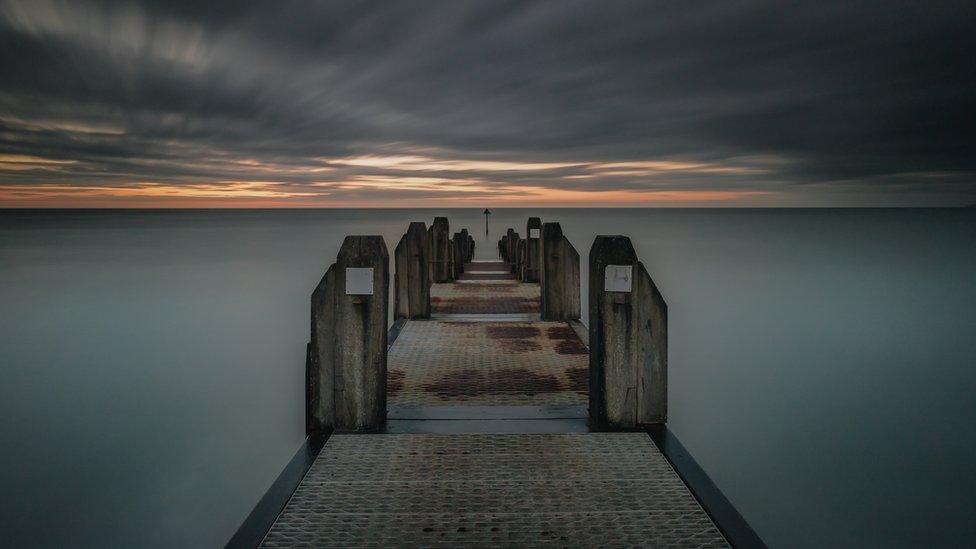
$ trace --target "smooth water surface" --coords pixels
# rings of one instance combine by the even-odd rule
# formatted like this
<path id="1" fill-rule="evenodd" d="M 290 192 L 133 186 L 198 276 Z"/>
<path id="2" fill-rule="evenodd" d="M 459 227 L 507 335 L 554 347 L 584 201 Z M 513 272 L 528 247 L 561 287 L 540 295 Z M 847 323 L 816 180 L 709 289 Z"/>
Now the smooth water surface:
<path id="1" fill-rule="evenodd" d="M 0 530 L 10 546 L 223 546 L 303 441 L 304 346 L 308 338 L 308 297 L 347 234 L 382 234 L 391 253 L 408 222 L 448 214 L 454 231 L 466 225 L 477 239 L 479 257 L 493 257 L 497 238 L 511 225 L 523 233 L 527 215 L 559 222 L 581 254 L 584 289 L 588 249 L 596 234 L 628 234 L 670 306 L 670 427 L 760 535 L 773 547 L 964 545 L 976 537 L 976 473 L 976 211 L 967 210 L 495 210 L 488 239 L 479 210 L 133 211 L 0 211 L 0 414 L 5 452 L 0 453 Z"/>

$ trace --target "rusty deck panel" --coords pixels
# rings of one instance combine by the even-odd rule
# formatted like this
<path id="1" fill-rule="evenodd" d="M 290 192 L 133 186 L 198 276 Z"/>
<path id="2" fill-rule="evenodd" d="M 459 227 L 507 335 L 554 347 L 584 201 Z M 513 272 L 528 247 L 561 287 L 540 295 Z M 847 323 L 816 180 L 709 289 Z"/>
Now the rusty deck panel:
<path id="1" fill-rule="evenodd" d="M 503 280 L 496 282 L 435 284 L 431 286 L 431 308 L 433 314 L 510 313 L 538 313 L 540 309 L 540 288 L 538 284 L 530 284 Z"/>
<path id="2" fill-rule="evenodd" d="M 590 433 L 586 434 L 482 435 L 463 434 L 447 435 L 333 435 L 262 542 L 263 547 L 428 547 L 432 546 L 511 547 L 728 547 L 728 543 L 648 436 L 642 433 Z"/>
<path id="3" fill-rule="evenodd" d="M 504 405 L 538 404 L 555 405 L 571 404 L 584 406 L 587 402 L 588 372 L 588 352 L 572 328 L 565 322 L 477 322 L 408 321 L 388 353 L 388 406 L 441 404 Z"/>

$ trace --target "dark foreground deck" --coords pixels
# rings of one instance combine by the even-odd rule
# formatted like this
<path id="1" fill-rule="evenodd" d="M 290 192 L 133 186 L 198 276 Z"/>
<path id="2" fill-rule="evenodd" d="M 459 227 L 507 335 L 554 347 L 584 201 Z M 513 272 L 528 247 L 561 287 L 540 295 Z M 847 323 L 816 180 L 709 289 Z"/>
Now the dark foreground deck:
<path id="1" fill-rule="evenodd" d="M 416 434 L 336 435 L 331 438 L 263 542 L 263 547 L 438 546 L 630 546 L 725 547 L 727 542 L 645 433 L 587 433 L 583 434 Z"/>

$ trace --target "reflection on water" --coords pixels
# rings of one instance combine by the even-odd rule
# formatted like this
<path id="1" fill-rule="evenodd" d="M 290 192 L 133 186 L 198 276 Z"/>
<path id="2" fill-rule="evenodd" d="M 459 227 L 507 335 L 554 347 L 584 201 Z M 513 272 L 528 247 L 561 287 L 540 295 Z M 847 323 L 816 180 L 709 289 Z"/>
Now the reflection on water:
<path id="1" fill-rule="evenodd" d="M 774 546 L 966 544 L 974 535 L 976 426 L 976 213 L 958 210 L 494 210 L 488 240 L 481 210 L 380 210 L 92 212 L 0 212 L 0 414 L 3 418 L 1 529 L 10 545 L 222 546 L 298 447 L 303 437 L 303 375 L 309 296 L 346 234 L 382 234 L 391 253 L 408 222 L 450 215 L 453 230 L 466 225 L 478 239 L 478 257 L 492 257 L 497 239 L 510 224 L 522 232 L 528 214 L 559 222 L 582 256 L 584 280 L 588 249 L 596 234 L 628 234 L 670 305 L 670 426 L 760 535 Z"/>

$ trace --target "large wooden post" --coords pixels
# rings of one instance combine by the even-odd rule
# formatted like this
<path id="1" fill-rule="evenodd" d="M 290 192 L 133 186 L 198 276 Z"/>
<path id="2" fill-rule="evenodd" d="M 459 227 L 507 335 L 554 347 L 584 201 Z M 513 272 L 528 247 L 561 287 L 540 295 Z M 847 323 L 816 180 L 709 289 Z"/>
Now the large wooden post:
<path id="1" fill-rule="evenodd" d="M 503 256 L 504 260 L 510 264 L 514 262 L 513 252 L 514 238 L 515 232 L 513 228 L 508 228 L 505 237 L 505 248 Z"/>
<path id="2" fill-rule="evenodd" d="M 463 255 L 463 263 L 468 263 L 471 259 L 471 252 L 472 250 L 470 245 L 471 239 L 467 229 L 465 227 L 460 231 L 461 235 Z"/>
<path id="3" fill-rule="evenodd" d="M 516 253 L 517 257 L 516 266 L 516 280 L 524 280 L 525 275 L 526 253 L 526 239 L 519 239 Z"/>
<path id="4" fill-rule="evenodd" d="M 508 254 L 510 265 L 509 265 L 511 273 L 517 273 L 518 267 L 518 251 L 520 239 L 519 233 L 513 231 L 510 236 L 507 242 L 508 248 Z"/>
<path id="5" fill-rule="evenodd" d="M 417 319 L 430 317 L 430 282 L 428 264 L 430 253 L 429 249 L 430 243 L 425 222 L 412 222 L 395 249 L 395 271 L 394 278 L 395 298 L 394 302 L 395 318 Z"/>
<path id="6" fill-rule="evenodd" d="M 541 219 L 537 217 L 530 217 L 527 222 L 525 243 L 525 256 L 524 275 L 522 279 L 525 282 L 539 282 L 539 270 L 540 254 L 539 250 L 541 234 Z"/>
<path id="7" fill-rule="evenodd" d="M 445 217 L 435 217 L 434 221 L 429 231 L 431 242 L 431 279 L 433 283 L 440 283 L 449 282 L 452 278 L 452 267 L 450 262 L 451 244 L 449 228 L 449 220 Z"/>
<path id="8" fill-rule="evenodd" d="M 542 227 L 539 262 L 540 268 L 541 314 L 543 320 L 574 320 L 580 318 L 580 297 L 579 254 L 563 234 L 559 223 L 544 223 Z"/>
<path id="9" fill-rule="evenodd" d="M 589 321 L 590 379 L 589 416 L 592 427 L 600 429 L 629 429 L 651 424 L 664 423 L 667 417 L 667 308 L 666 303 L 637 256 L 629 238 L 622 236 L 597 236 L 590 253 L 589 278 Z"/>
<path id="10" fill-rule="evenodd" d="M 452 274 L 454 279 L 458 279 L 464 271 L 464 265 L 465 261 L 464 256 L 464 238 L 461 232 L 457 232 L 453 234 L 452 245 L 453 269 Z"/>
<path id="11" fill-rule="evenodd" d="M 350 236 L 345 239 L 336 259 L 312 294 L 311 331 L 306 374 L 306 434 L 327 432 L 334 429 L 340 431 L 376 431 L 382 429 L 386 418 L 387 316 L 389 301 L 389 260 L 386 246 L 381 236 Z"/>

